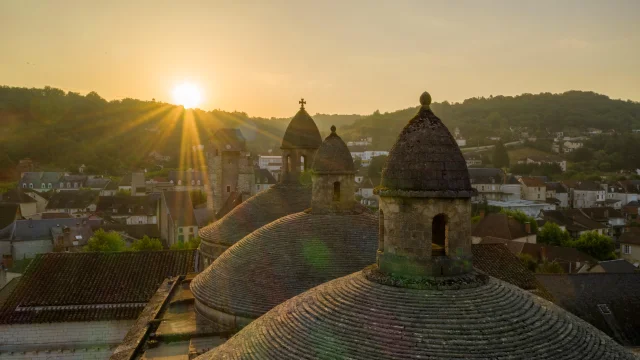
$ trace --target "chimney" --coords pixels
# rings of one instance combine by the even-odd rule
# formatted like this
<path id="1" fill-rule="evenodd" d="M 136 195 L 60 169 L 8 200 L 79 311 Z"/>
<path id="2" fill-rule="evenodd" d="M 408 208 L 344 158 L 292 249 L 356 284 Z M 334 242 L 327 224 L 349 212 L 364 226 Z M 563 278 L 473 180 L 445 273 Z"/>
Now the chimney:
<path id="1" fill-rule="evenodd" d="M 480 210 L 479 217 L 480 215 L 480 219 L 483 219 L 485 216 L 485 210 Z"/>
<path id="2" fill-rule="evenodd" d="M 531 226 L 530 222 L 525 222 L 525 231 L 527 234 L 531 234 Z"/>

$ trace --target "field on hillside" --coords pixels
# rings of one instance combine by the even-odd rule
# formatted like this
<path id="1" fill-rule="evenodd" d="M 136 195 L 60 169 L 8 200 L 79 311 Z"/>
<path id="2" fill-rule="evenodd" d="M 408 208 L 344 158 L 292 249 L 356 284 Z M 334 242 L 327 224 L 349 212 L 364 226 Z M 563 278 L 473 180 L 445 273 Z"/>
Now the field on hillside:
<path id="1" fill-rule="evenodd" d="M 552 154 L 533 148 L 529 147 L 520 147 L 518 148 L 507 148 L 510 161 L 511 164 L 516 164 L 518 160 L 528 156 L 548 156 Z"/>

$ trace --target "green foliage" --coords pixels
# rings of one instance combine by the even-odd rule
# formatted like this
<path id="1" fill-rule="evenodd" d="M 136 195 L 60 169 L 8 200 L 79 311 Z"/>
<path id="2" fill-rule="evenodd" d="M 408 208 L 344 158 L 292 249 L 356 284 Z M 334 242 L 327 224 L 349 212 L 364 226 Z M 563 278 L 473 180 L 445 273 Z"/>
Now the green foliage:
<path id="1" fill-rule="evenodd" d="M 131 250 L 134 251 L 159 250 L 163 250 L 163 246 L 159 239 L 151 238 L 146 235 L 144 235 L 142 239 L 135 240 L 131 246 Z"/>
<path id="2" fill-rule="evenodd" d="M 479 216 L 473 216 L 471 219 L 471 223 L 474 224 L 478 224 L 481 219 L 482 218 L 478 215 Z"/>
<path id="3" fill-rule="evenodd" d="M 88 241 L 88 243 L 83 250 L 89 252 L 118 252 L 127 250 L 126 243 L 118 233 L 113 231 L 107 232 L 102 229 L 98 229 Z"/>
<path id="4" fill-rule="evenodd" d="M 379 155 L 381 156 L 376 156 L 371 159 L 370 164 L 367 170 L 367 174 L 369 178 L 380 178 L 383 169 L 385 164 L 386 164 L 387 156 L 385 155 Z"/>
<path id="5" fill-rule="evenodd" d="M 551 222 L 547 222 L 537 231 L 537 243 L 544 244 L 559 246 L 564 246 L 571 240 L 570 235 L 567 231 L 562 230 L 557 224 Z"/>
<path id="6" fill-rule="evenodd" d="M 537 263 L 536 261 L 531 255 L 522 253 L 518 255 L 518 256 L 520 260 L 527 269 L 533 272 L 535 272 L 537 267 Z"/>
<path id="7" fill-rule="evenodd" d="M 4 193 L 12 189 L 15 189 L 17 186 L 17 182 L 9 182 L 5 183 L 0 183 L 0 194 Z"/>
<path id="8" fill-rule="evenodd" d="M 515 174 L 521 175 L 542 176 L 546 176 L 552 178 L 562 174 L 562 170 L 559 165 L 555 163 L 551 164 L 546 163 L 541 165 L 535 164 L 515 164 L 510 167 L 510 171 Z"/>
<path id="9" fill-rule="evenodd" d="M 594 231 L 595 232 L 588 232 L 583 234 L 576 240 L 572 240 L 566 243 L 566 245 L 577 249 L 601 261 L 615 259 L 616 257 L 614 252 L 615 248 L 614 243 L 610 237 L 603 235 L 601 235 Z"/>
<path id="10" fill-rule="evenodd" d="M 207 194 L 200 190 L 194 190 L 189 193 L 191 200 L 194 207 L 201 204 L 206 204 L 207 200 Z"/>
<path id="11" fill-rule="evenodd" d="M 171 245 L 170 249 L 173 250 L 195 249 L 199 247 L 200 243 L 200 239 L 199 237 L 195 237 L 187 241 L 188 242 L 179 241 Z"/>
<path id="12" fill-rule="evenodd" d="M 502 143 L 499 143 L 494 146 L 492 157 L 492 163 L 494 167 L 499 168 L 504 168 L 508 167 L 510 162 L 508 153 L 506 149 Z"/>
<path id="13" fill-rule="evenodd" d="M 538 228 L 536 220 L 533 217 L 529 216 L 524 213 L 520 211 L 516 211 L 505 209 L 501 209 L 501 213 L 505 214 L 512 217 L 519 222 L 523 224 L 524 224 L 528 222 L 530 225 L 532 234 L 536 234 L 538 232 Z"/>
<path id="14" fill-rule="evenodd" d="M 555 261 L 551 261 L 551 262 L 545 260 L 540 263 L 537 266 L 535 270 L 536 273 L 548 273 L 559 274 L 564 273 L 564 271 L 561 265 Z"/>
<path id="15" fill-rule="evenodd" d="M 362 160 L 358 157 L 357 156 L 354 160 L 354 167 L 356 171 L 360 169 L 362 166 Z"/>
<path id="16" fill-rule="evenodd" d="M 124 189 L 120 189 L 116 191 L 116 196 L 131 196 L 131 191 L 129 190 Z"/>

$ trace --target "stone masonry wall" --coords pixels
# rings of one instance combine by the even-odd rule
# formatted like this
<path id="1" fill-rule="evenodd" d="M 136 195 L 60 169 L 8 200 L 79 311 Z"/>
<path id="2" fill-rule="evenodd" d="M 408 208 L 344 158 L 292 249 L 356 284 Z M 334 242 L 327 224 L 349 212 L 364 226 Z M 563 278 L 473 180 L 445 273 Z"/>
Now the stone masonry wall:
<path id="1" fill-rule="evenodd" d="M 355 184 L 354 175 L 330 175 L 322 174 L 313 176 L 312 201 L 312 211 L 325 210 L 347 210 L 353 208 L 355 201 Z M 338 202 L 333 200 L 334 192 L 334 182 L 340 182 L 340 198 Z"/>
<path id="2" fill-rule="evenodd" d="M 381 219 L 380 230 L 382 239 L 378 255 L 378 265 L 381 270 L 400 274 L 421 276 L 426 275 L 452 275 L 468 271 L 471 266 L 471 232 L 469 219 L 471 210 L 469 199 L 443 199 L 421 198 L 380 197 L 380 215 Z M 439 214 L 445 214 L 447 218 L 447 235 L 445 245 L 446 256 L 432 258 L 432 250 L 431 243 L 433 218 Z"/>

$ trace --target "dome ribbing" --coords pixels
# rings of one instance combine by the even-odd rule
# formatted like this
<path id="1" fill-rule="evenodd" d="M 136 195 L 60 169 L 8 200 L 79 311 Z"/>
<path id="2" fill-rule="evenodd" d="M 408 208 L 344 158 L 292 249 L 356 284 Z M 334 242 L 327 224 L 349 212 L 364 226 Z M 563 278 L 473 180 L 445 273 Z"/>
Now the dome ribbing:
<path id="1" fill-rule="evenodd" d="M 280 305 L 249 325 L 224 344 L 197 359 L 364 359 L 573 359 L 577 360 L 624 359 L 633 360 L 634 356 L 597 329 L 553 304 L 502 281 L 487 276 L 483 284 L 455 290 L 446 287 L 424 290 L 393 287 L 369 280 L 367 275 L 372 269 L 366 269 L 316 287 Z"/>
<path id="2" fill-rule="evenodd" d="M 326 137 L 316 154 L 312 168 L 316 173 L 323 174 L 355 174 L 355 168 L 352 156 L 347 146 L 341 138 L 337 135 L 335 126 L 332 126 L 330 135 Z"/>
<path id="3" fill-rule="evenodd" d="M 381 189 L 377 192 L 383 196 L 446 197 L 471 197 L 475 192 L 471 185 L 465 160 L 454 138 L 443 123 L 430 109 L 431 96 L 425 92 L 420 98 L 422 105 L 418 112 L 404 128 L 390 152 L 382 174 Z"/>

